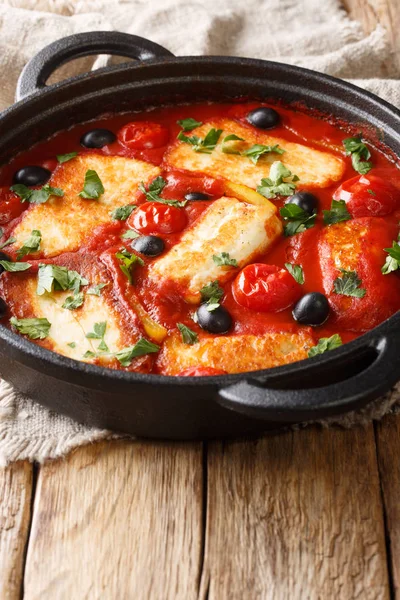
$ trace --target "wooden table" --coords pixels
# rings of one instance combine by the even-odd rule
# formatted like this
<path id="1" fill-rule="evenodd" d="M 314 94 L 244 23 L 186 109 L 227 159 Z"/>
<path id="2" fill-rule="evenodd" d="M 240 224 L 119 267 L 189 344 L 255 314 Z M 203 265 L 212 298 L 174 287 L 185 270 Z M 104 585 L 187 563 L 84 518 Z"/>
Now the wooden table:
<path id="1" fill-rule="evenodd" d="M 0 600 L 65 600 L 97 599 L 106 600 L 228 600 L 385 599 L 400 596 L 400 417 L 388 416 L 381 423 L 351 430 L 311 428 L 279 434 L 256 441 L 197 443 L 184 444 L 116 441 L 79 449 L 63 460 L 51 462 L 40 468 L 23 461 L 0 471 Z M 398 0 L 345 0 L 346 9 L 370 31 L 378 21 L 390 29 L 395 50 L 400 51 L 399 29 L 400 15 Z"/>

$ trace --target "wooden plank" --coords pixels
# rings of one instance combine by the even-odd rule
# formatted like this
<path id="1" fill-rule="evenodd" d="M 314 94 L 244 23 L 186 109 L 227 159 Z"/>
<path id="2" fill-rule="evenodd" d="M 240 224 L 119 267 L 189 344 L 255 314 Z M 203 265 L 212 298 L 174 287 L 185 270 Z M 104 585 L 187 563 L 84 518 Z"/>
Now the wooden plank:
<path id="1" fill-rule="evenodd" d="M 384 503 L 388 539 L 390 551 L 389 552 L 389 557 L 391 565 L 392 583 L 394 589 L 397 597 L 400 598 L 400 479 L 400 416 L 389 415 L 376 425 L 376 432 L 378 460 Z"/>
<path id="2" fill-rule="evenodd" d="M 371 33 L 379 23 L 387 29 L 396 59 L 396 64 L 400 69 L 400 38 L 398 34 L 400 26 L 400 13 L 398 0 L 343 0 L 343 4 L 349 15 L 353 19 L 360 21 L 364 31 L 367 34 Z"/>
<path id="3" fill-rule="evenodd" d="M 38 480 L 25 577 L 25 600 L 52 598 L 59 600 L 81 598 L 116 600 L 130 598 L 160 600 L 188 600 L 197 598 L 202 549 L 202 444 L 179 444 L 114 442 L 99 444 L 80 449 L 65 459 L 51 462 L 42 467 Z"/>
<path id="4" fill-rule="evenodd" d="M 0 594 L 0 599 L 5 600 L 18 600 L 21 596 L 25 551 L 28 537 L 31 509 L 32 479 L 33 469 L 32 465 L 26 462 L 20 462 L 8 467 L 0 469 Z"/>
<path id="5" fill-rule="evenodd" d="M 330 598 L 353 599 L 387 599 L 389 595 L 383 516 L 372 424 L 368 429 L 324 430 L 313 428 L 267 437 L 259 441 L 236 443 L 214 443 L 209 446 L 206 546 L 200 598 L 212 600 L 274 599 L 287 598 L 295 600 Z"/>

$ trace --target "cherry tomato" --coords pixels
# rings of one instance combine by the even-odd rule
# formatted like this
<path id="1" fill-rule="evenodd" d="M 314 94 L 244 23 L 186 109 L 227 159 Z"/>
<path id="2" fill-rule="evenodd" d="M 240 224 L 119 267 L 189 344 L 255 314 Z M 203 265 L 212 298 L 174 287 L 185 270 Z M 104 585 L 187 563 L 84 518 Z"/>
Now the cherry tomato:
<path id="1" fill-rule="evenodd" d="M 347 208 L 352 217 L 357 218 L 371 216 L 383 216 L 392 213 L 400 204 L 400 191 L 389 182 L 373 174 L 369 174 L 356 177 L 346 181 L 336 190 L 333 196 L 334 200 L 345 200 Z"/>
<path id="2" fill-rule="evenodd" d="M 127 124 L 119 130 L 117 136 L 120 143 L 127 148 L 141 150 L 161 147 L 167 144 L 169 137 L 169 132 L 168 128 L 160 124 L 146 121 L 139 121 L 137 122 L 132 122 Z"/>
<path id="3" fill-rule="evenodd" d="M 178 373 L 178 376 L 208 376 L 223 375 L 227 374 L 226 371 L 210 367 L 196 366 L 192 366 L 194 367 L 189 367 Z"/>
<path id="4" fill-rule="evenodd" d="M 201 175 L 195 176 L 187 175 L 177 171 L 171 171 L 166 177 L 167 184 L 163 192 L 165 197 L 182 199 L 187 194 L 193 192 L 201 192 L 213 197 L 221 197 L 224 193 L 224 183 L 209 176 Z"/>
<path id="5" fill-rule="evenodd" d="M 55 159 L 51 159 L 51 158 L 41 162 L 40 165 L 41 166 L 49 170 L 50 171 L 54 171 L 58 165 L 59 164 L 57 160 Z"/>
<path id="6" fill-rule="evenodd" d="M 0 188 L 0 224 L 2 225 L 6 224 L 20 215 L 27 206 L 23 204 L 18 196 L 12 192 L 7 188 Z"/>
<path id="7" fill-rule="evenodd" d="M 233 295 L 237 303 L 247 308 L 258 311 L 267 312 L 277 312 L 285 309 L 292 305 L 302 295 L 302 288 L 287 270 L 274 265 L 268 265 L 261 263 L 254 263 L 244 268 L 235 280 L 233 284 Z"/>
<path id="8" fill-rule="evenodd" d="M 158 234 L 156 233 L 166 234 L 175 233 L 181 231 L 185 226 L 187 222 L 187 217 L 185 211 L 180 208 L 158 202 L 147 202 L 135 210 L 129 218 L 128 224 L 138 231 L 148 234 Z"/>

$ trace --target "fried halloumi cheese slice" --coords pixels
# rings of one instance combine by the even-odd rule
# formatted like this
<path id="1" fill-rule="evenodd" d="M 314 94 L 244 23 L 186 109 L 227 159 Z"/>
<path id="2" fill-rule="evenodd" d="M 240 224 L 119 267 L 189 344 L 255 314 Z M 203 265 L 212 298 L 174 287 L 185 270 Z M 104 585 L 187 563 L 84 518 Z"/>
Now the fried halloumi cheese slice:
<path id="1" fill-rule="evenodd" d="M 13 231 L 13 235 L 16 239 L 15 248 L 19 248 L 30 235 L 32 230 L 40 230 L 42 236 L 40 256 L 51 257 L 61 253 L 75 251 L 86 241 L 96 227 L 112 220 L 110 213 L 116 208 L 132 203 L 139 184 L 154 179 L 160 172 L 159 168 L 139 160 L 113 156 L 103 156 L 95 154 L 83 154 L 57 167 L 49 182 L 50 186 L 60 188 L 65 192 L 63 197 L 51 196 L 45 204 L 31 205 Z M 84 199 L 78 195 L 83 190 L 85 175 L 88 170 L 96 171 L 106 191 L 97 199 Z"/>
<path id="2" fill-rule="evenodd" d="M 200 301 L 200 289 L 211 281 L 217 280 L 222 283 L 232 278 L 238 270 L 265 252 L 274 241 L 282 232 L 282 225 L 276 214 L 276 207 L 269 202 L 256 206 L 239 201 L 234 198 L 223 197 L 214 201 L 206 211 L 197 219 L 192 227 L 184 233 L 179 243 L 172 247 L 167 254 L 154 262 L 149 270 L 149 277 L 155 282 L 170 280 L 182 289 L 186 301 L 195 303 Z M 237 266 L 219 266 L 212 257 L 220 255 L 222 252 L 229 253 L 229 258 L 237 261 Z"/>
<path id="3" fill-rule="evenodd" d="M 243 334 L 228 336 L 202 337 L 198 343 L 191 345 L 185 344 L 178 333 L 171 334 L 165 342 L 157 360 L 157 368 L 163 375 L 176 375 L 190 367 L 200 366 L 221 369 L 229 373 L 236 373 L 270 368 L 307 358 L 309 348 L 315 345 L 312 335 L 305 330 L 298 333 L 280 332 L 269 332 L 259 335 Z"/>
<path id="4" fill-rule="evenodd" d="M 122 367 L 113 354 L 134 345 L 139 339 L 146 336 L 138 316 L 134 310 L 129 310 L 110 280 L 107 270 L 97 259 L 89 254 L 82 258 L 78 253 L 66 254 L 50 262 L 76 271 L 89 282 L 80 289 L 84 294 L 84 305 L 72 310 L 61 307 L 66 299 L 74 294 L 73 290 L 45 292 L 39 296 L 37 292 L 38 276 L 35 270 L 36 262 L 31 261 L 33 272 L 27 271 L 23 273 L 7 273 L 1 282 L 1 293 L 6 298 L 11 312 L 17 319 L 36 318 L 47 318 L 51 325 L 48 336 L 42 340 L 35 340 L 39 345 L 73 359 L 99 364 L 113 368 Z M 134 371 L 149 372 L 152 367 L 153 356 L 149 355 L 134 359 L 129 369 Z M 93 337 L 90 333 L 96 332 L 95 323 L 105 323 L 104 336 Z M 86 293 L 90 287 L 108 282 L 98 295 Z M 87 351 L 94 355 L 86 355 Z"/>
<path id="5" fill-rule="evenodd" d="M 212 128 L 223 130 L 216 148 L 209 154 L 195 151 L 192 145 L 178 140 L 169 150 L 164 161 L 171 167 L 191 171 L 199 171 L 218 178 L 224 178 L 234 183 L 246 185 L 254 190 L 260 183 L 262 178 L 268 177 L 271 164 L 275 161 L 281 161 L 291 172 L 299 177 L 297 188 L 313 186 L 318 187 L 326 187 L 342 178 L 345 168 L 344 160 L 330 152 L 317 150 L 304 145 L 288 141 L 254 129 L 228 119 L 217 119 L 206 123 L 191 131 L 189 136 L 197 136 L 203 139 Z M 223 139 L 229 135 L 235 135 L 243 139 L 243 142 L 227 142 L 241 152 L 256 144 L 273 146 L 277 144 L 286 151 L 282 154 L 270 153 L 262 155 L 255 165 L 248 157 L 237 154 L 222 153 Z"/>

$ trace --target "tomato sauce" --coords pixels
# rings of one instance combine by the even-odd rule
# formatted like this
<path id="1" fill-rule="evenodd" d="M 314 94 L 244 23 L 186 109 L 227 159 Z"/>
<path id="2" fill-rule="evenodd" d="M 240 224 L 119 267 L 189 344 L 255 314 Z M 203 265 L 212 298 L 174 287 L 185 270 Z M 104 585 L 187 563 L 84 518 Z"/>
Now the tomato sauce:
<path id="1" fill-rule="evenodd" d="M 232 104 L 201 104 L 160 108 L 144 113 L 107 116 L 56 134 L 50 139 L 20 154 L 0 170 L 0 224 L 4 230 L 3 240 L 7 239 L 30 206 L 28 202 L 23 203 L 10 190 L 15 172 L 27 165 L 40 165 L 52 171 L 59 165 L 54 156 L 74 152 L 139 159 L 161 167 L 165 185 L 161 193 L 162 198 L 182 202 L 188 193 L 201 192 L 210 199 L 190 202 L 178 207 L 150 202 L 139 188 L 133 200 L 137 207 L 126 221 L 115 221 L 94 227 L 79 252 L 95 254 L 109 270 L 120 295 L 140 303 L 149 316 L 169 331 L 175 330 L 178 322 L 186 325 L 197 334 L 203 333 L 201 327 L 193 319 L 194 307 L 186 302 L 179 287 L 167 281 L 156 286 L 148 276 L 148 268 L 156 259 L 138 254 L 145 264 L 134 268 L 132 286 L 126 286 L 115 255 L 122 246 L 133 252 L 130 239 L 121 239 L 121 235 L 128 230 L 134 230 L 142 235 L 156 235 L 163 240 L 166 253 L 181 240 L 182 236 L 210 206 L 214 200 L 224 195 L 225 181 L 204 174 L 172 169 L 164 162 L 165 152 L 181 130 L 176 121 L 190 117 L 200 122 L 218 118 L 231 118 L 252 129 L 246 118 L 250 110 L 259 107 L 261 103 L 245 102 Z M 380 206 L 377 213 L 391 231 L 397 231 L 400 218 L 400 173 L 389 151 L 385 152 L 373 139 L 365 140 L 371 152 L 372 170 L 364 177 L 369 181 L 360 191 L 358 181 L 361 175 L 355 171 L 350 156 L 344 156 L 343 140 L 356 133 L 353 127 L 324 118 L 319 118 L 307 112 L 278 104 L 274 107 L 280 115 L 280 124 L 268 131 L 270 135 L 332 153 L 345 161 L 346 167 L 342 180 L 329 187 L 309 189 L 319 199 L 315 226 L 290 237 L 281 236 L 268 251 L 254 262 L 286 269 L 285 263 L 301 265 L 305 283 L 285 287 L 291 290 L 291 301 L 280 310 L 262 310 L 239 303 L 234 288 L 238 270 L 233 278 L 222 286 L 224 294 L 220 304 L 231 314 L 233 325 L 227 336 L 245 333 L 258 335 L 270 331 L 286 331 L 295 333 L 303 328 L 292 316 L 294 302 L 302 295 L 315 292 L 326 294 L 318 254 L 318 241 L 326 225 L 323 220 L 323 211 L 331 210 L 332 198 L 343 199 L 354 190 L 355 217 L 363 216 L 363 201 L 382 195 L 384 206 Z M 339 334 L 343 342 L 349 342 L 369 328 L 343 327 L 333 311 L 326 322 L 310 330 L 316 342 L 321 338 Z M 103 127 L 117 134 L 117 140 L 97 150 L 82 147 L 79 140 L 86 131 Z M 380 276 L 386 293 L 393 293 L 391 312 L 400 309 L 400 271 Z M 373 278 L 373 291 L 375 303 L 386 302 L 380 293 L 377 274 Z M 184 374 L 213 374 L 216 369 L 194 368 Z M 279 196 L 271 201 L 279 209 L 283 208 L 288 197 Z M 139 127 L 131 128 L 131 123 L 139 123 Z M 364 276 L 368 278 L 368 269 L 363 269 Z M 15 252 L 10 250 L 11 257 L 15 260 Z"/>

